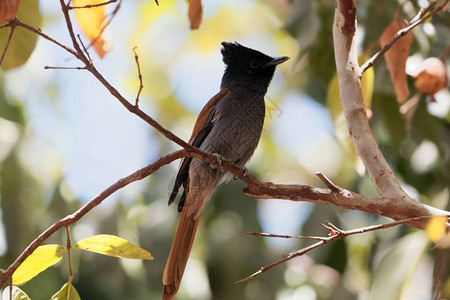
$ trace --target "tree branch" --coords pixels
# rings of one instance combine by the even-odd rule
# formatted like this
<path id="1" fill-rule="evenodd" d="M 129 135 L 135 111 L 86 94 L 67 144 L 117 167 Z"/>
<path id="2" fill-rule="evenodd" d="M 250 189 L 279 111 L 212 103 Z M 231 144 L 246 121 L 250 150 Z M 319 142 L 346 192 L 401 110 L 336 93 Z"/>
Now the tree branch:
<path id="1" fill-rule="evenodd" d="M 420 10 L 416 15 L 409 23 L 407 27 L 403 28 L 397 32 L 389 43 L 382 47 L 382 49 L 375 54 L 363 64 L 360 68 L 359 74 L 359 78 L 361 78 L 364 72 L 368 69 L 373 66 L 375 62 L 389 50 L 395 43 L 398 40 L 404 36 L 410 31 L 417 26 L 421 24 L 429 18 L 438 12 L 444 9 L 450 0 L 446 0 L 439 6 L 433 10 L 429 14 L 425 14 L 436 4 L 435 0 L 429 1 L 429 5 L 425 8 Z"/>
<path id="2" fill-rule="evenodd" d="M 365 107 L 363 101 L 357 58 L 355 35 L 356 29 L 356 5 L 355 0 L 338 0 L 336 4 L 334 24 L 333 25 L 333 36 L 335 55 L 341 102 L 347 122 L 347 127 L 358 155 L 362 160 L 375 186 L 382 198 L 389 198 L 396 201 L 400 201 L 413 205 L 415 201 L 408 196 L 402 188 L 385 159 L 378 146 L 372 134 L 368 121 Z"/>
<path id="3" fill-rule="evenodd" d="M 76 222 L 111 195 L 120 189 L 135 181 L 145 178 L 155 172 L 161 167 L 177 159 L 188 156 L 187 151 L 183 149 L 172 153 L 162 157 L 153 163 L 125 177 L 120 179 L 115 183 L 106 189 L 97 196 L 88 202 L 74 213 L 63 218 L 53 224 L 42 233 L 32 242 L 29 245 L 6 270 L 0 273 L 0 289 L 7 280 L 9 280 L 14 272 L 19 266 L 40 244 L 61 228 L 74 224 Z"/>
<path id="4" fill-rule="evenodd" d="M 389 223 L 376 225 L 350 230 L 344 230 L 340 229 L 329 221 L 325 221 L 322 225 L 330 231 L 329 236 L 327 237 L 303 236 L 283 236 L 268 234 L 251 233 L 257 235 L 273 237 L 290 238 L 296 238 L 318 240 L 319 241 L 309 246 L 303 248 L 295 252 L 290 253 L 286 255 L 281 259 L 267 266 L 262 267 L 254 273 L 234 283 L 237 285 L 247 281 L 273 268 L 294 258 L 304 255 L 314 249 L 339 239 L 342 239 L 348 236 L 383 229 L 389 228 L 412 222 L 427 220 L 431 218 L 431 216 L 420 216 L 422 217 L 409 218 Z"/>
<path id="5" fill-rule="evenodd" d="M 135 102 L 135 107 L 138 107 L 139 105 L 140 95 L 143 89 L 143 78 L 141 72 L 139 61 L 139 59 L 136 51 L 137 47 L 134 47 L 133 49 L 135 61 L 137 66 L 138 75 L 139 83 L 140 84 L 139 87 Z"/>
<path id="6" fill-rule="evenodd" d="M 251 175 L 248 175 L 241 179 L 249 185 L 244 191 L 249 196 L 260 199 L 280 199 L 294 201 L 304 201 L 331 205 L 343 208 L 367 212 L 397 220 L 411 219 L 407 223 L 407 225 L 422 229 L 426 226 L 428 216 L 446 215 L 450 215 L 450 213 L 430 206 L 425 205 L 413 200 L 409 201 L 403 201 L 397 198 L 374 198 L 365 196 L 348 190 L 331 183 L 334 189 L 319 188 L 306 185 L 284 184 L 275 184 L 271 182 L 263 182 Z M 232 173 L 236 170 L 229 169 L 227 164 L 223 167 Z M 426 217 L 424 218 L 414 219 L 417 217 Z"/>
<path id="7" fill-rule="evenodd" d="M 13 35 L 14 32 L 17 25 L 13 22 L 12 22 L 10 27 L 10 31 L 5 45 L 2 53 L 0 59 L 0 67 L 3 61 L 7 51 L 9 47 L 9 45 L 12 39 Z"/>
<path id="8" fill-rule="evenodd" d="M 355 17 L 356 9 L 354 1 L 340 0 L 337 6 L 334 30 L 334 37 L 336 53 L 336 61 L 343 107 L 348 123 L 349 130 L 356 148 L 382 198 L 370 198 L 347 190 L 334 184 L 322 174 L 318 173 L 319 178 L 331 189 L 320 188 L 302 185 L 286 185 L 260 181 L 252 175 L 248 175 L 245 169 L 227 161 L 222 161 L 221 167 L 243 180 L 249 186 L 244 190 L 248 195 L 258 198 L 271 199 L 275 198 L 296 201 L 306 201 L 329 204 L 345 208 L 359 210 L 389 217 L 415 227 L 424 228 L 426 221 L 430 216 L 445 215 L 450 213 L 418 203 L 410 198 L 403 190 L 387 164 L 372 135 L 368 124 L 362 99 L 356 59 L 356 52 L 354 48 Z M 13 263 L 5 270 L 0 270 L 0 287 L 6 282 L 21 263 L 46 239 L 59 229 L 73 224 L 113 193 L 132 182 L 142 179 L 156 171 L 162 166 L 182 157 L 194 157 L 211 164 L 216 164 L 216 156 L 202 151 L 192 146 L 162 126 L 138 107 L 137 103 L 133 104 L 124 98 L 102 75 L 83 51 L 75 36 L 69 14 L 69 10 L 64 1 L 60 0 L 68 31 L 72 41 L 74 49 L 59 42 L 45 34 L 40 30 L 21 22 L 17 19 L 9 22 L 8 26 L 20 26 L 41 36 L 64 49 L 81 61 L 85 65 L 80 69 L 86 69 L 130 112 L 142 119 L 170 140 L 185 148 L 160 158 L 152 164 L 121 179 L 94 198 L 74 213 L 56 222 L 35 239 Z M 300 251 L 311 251 L 303 249 Z"/>

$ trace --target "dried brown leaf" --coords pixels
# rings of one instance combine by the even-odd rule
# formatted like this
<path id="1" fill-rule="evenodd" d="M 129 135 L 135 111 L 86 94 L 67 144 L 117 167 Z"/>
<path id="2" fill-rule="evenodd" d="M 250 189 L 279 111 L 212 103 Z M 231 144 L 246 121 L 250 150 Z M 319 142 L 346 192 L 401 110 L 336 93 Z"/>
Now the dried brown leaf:
<path id="1" fill-rule="evenodd" d="M 415 80 L 414 84 L 418 91 L 424 94 L 430 95 L 434 94 L 443 88 L 446 87 L 448 78 L 446 68 L 443 62 L 439 58 L 431 57 L 424 60 L 421 66 L 421 70 L 415 77 L 414 75 Z"/>
<path id="2" fill-rule="evenodd" d="M 391 79 L 393 83 L 398 103 L 402 103 L 408 95 L 409 91 L 406 78 L 406 73 L 405 68 L 411 45 L 413 41 L 413 36 L 411 32 L 408 32 L 393 45 L 390 50 L 386 52 L 384 56 L 387 64 Z M 392 21 L 384 31 L 379 39 L 381 47 L 382 47 L 389 43 L 397 32 L 408 25 L 406 21 L 398 17 Z"/>
<path id="3" fill-rule="evenodd" d="M 0 3 L 0 23 L 3 22 L 7 21 L 13 18 L 16 14 L 19 4 L 19 0 L 1 0 Z"/>
<path id="4" fill-rule="evenodd" d="M 202 19 L 203 9 L 201 0 L 187 0 L 189 8 L 188 11 L 188 15 L 191 25 L 191 29 L 198 29 L 201 23 Z"/>

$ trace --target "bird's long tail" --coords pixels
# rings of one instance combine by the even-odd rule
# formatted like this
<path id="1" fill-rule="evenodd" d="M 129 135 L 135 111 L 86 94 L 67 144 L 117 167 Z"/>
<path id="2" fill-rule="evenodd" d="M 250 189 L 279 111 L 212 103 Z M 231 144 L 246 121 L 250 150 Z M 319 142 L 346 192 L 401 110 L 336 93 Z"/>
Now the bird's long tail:
<path id="1" fill-rule="evenodd" d="M 176 293 L 180 285 L 181 281 L 189 256 L 199 221 L 199 214 L 190 213 L 186 206 L 183 210 L 169 256 L 164 270 L 163 279 L 164 289 L 162 299 L 165 300 L 174 299 Z"/>

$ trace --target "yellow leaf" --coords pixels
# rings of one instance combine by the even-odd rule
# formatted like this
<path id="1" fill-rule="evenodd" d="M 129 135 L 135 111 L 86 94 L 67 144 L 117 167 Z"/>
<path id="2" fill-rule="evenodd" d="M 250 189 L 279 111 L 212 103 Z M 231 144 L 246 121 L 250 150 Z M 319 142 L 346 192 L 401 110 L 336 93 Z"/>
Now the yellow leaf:
<path id="1" fill-rule="evenodd" d="M 60 290 L 51 297 L 51 300 L 80 300 L 80 297 L 77 291 L 71 283 L 70 281 L 66 283 L 65 283 Z"/>
<path id="2" fill-rule="evenodd" d="M 12 296 L 11 300 L 30 300 L 29 296 L 26 293 L 16 286 L 13 286 L 12 289 Z M 2 295 L 2 299 L 6 300 L 10 300 L 10 290 L 9 286 L 5 288 Z"/>
<path id="3" fill-rule="evenodd" d="M 331 113 L 332 117 L 335 122 L 339 118 L 343 111 L 340 100 L 339 86 L 338 81 L 337 74 L 335 74 L 330 82 L 328 86 L 327 93 L 327 107 Z M 366 109 L 370 109 L 372 100 L 374 84 L 374 72 L 373 68 L 369 68 L 363 75 L 361 81 L 361 85 L 363 100 Z M 368 60 L 369 58 L 368 52 L 364 52 L 358 59 L 359 64 L 360 64 Z"/>
<path id="4" fill-rule="evenodd" d="M 99 56 L 102 58 L 109 52 L 110 45 L 102 38 L 102 31 L 105 25 L 105 5 L 96 7 L 84 8 L 75 9 L 75 15 L 78 22 L 87 38 L 91 41 L 92 45 Z M 99 4 L 104 2 L 104 0 L 73 0 L 73 6 L 79 6 L 94 5 Z"/>
<path id="5" fill-rule="evenodd" d="M 63 255 L 66 250 L 66 248 L 60 245 L 45 245 L 37 248 L 17 269 L 13 274 L 12 279 L 14 285 L 21 285 L 25 283 L 49 267 L 55 264 L 60 261 Z"/>
<path id="6" fill-rule="evenodd" d="M 361 84 L 363 99 L 364 104 L 366 108 L 366 109 L 370 109 L 372 101 L 374 85 L 374 71 L 373 67 L 367 70 L 364 73 L 361 79 Z M 368 52 L 364 52 L 358 59 L 358 61 L 360 65 L 364 62 L 368 60 L 369 58 Z"/>
<path id="7" fill-rule="evenodd" d="M 147 259 L 152 260 L 153 258 L 151 254 L 147 251 L 132 243 L 124 239 L 111 235 L 97 235 L 81 240 L 73 247 L 109 256 L 125 258 L 138 259 Z"/>
<path id="8" fill-rule="evenodd" d="M 439 242 L 446 234 L 447 218 L 445 217 L 433 217 L 429 222 L 427 225 L 426 229 L 429 239 L 435 243 Z"/>

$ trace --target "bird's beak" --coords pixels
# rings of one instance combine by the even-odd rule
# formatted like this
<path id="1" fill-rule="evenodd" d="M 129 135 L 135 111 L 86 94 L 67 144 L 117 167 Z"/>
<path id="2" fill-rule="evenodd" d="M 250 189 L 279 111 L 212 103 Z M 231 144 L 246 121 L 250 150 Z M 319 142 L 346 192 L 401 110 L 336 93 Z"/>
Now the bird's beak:
<path id="1" fill-rule="evenodd" d="M 281 56 L 283 57 L 278 57 L 274 58 L 263 66 L 266 67 L 275 66 L 280 64 L 288 60 L 290 58 L 286 56 Z"/>

